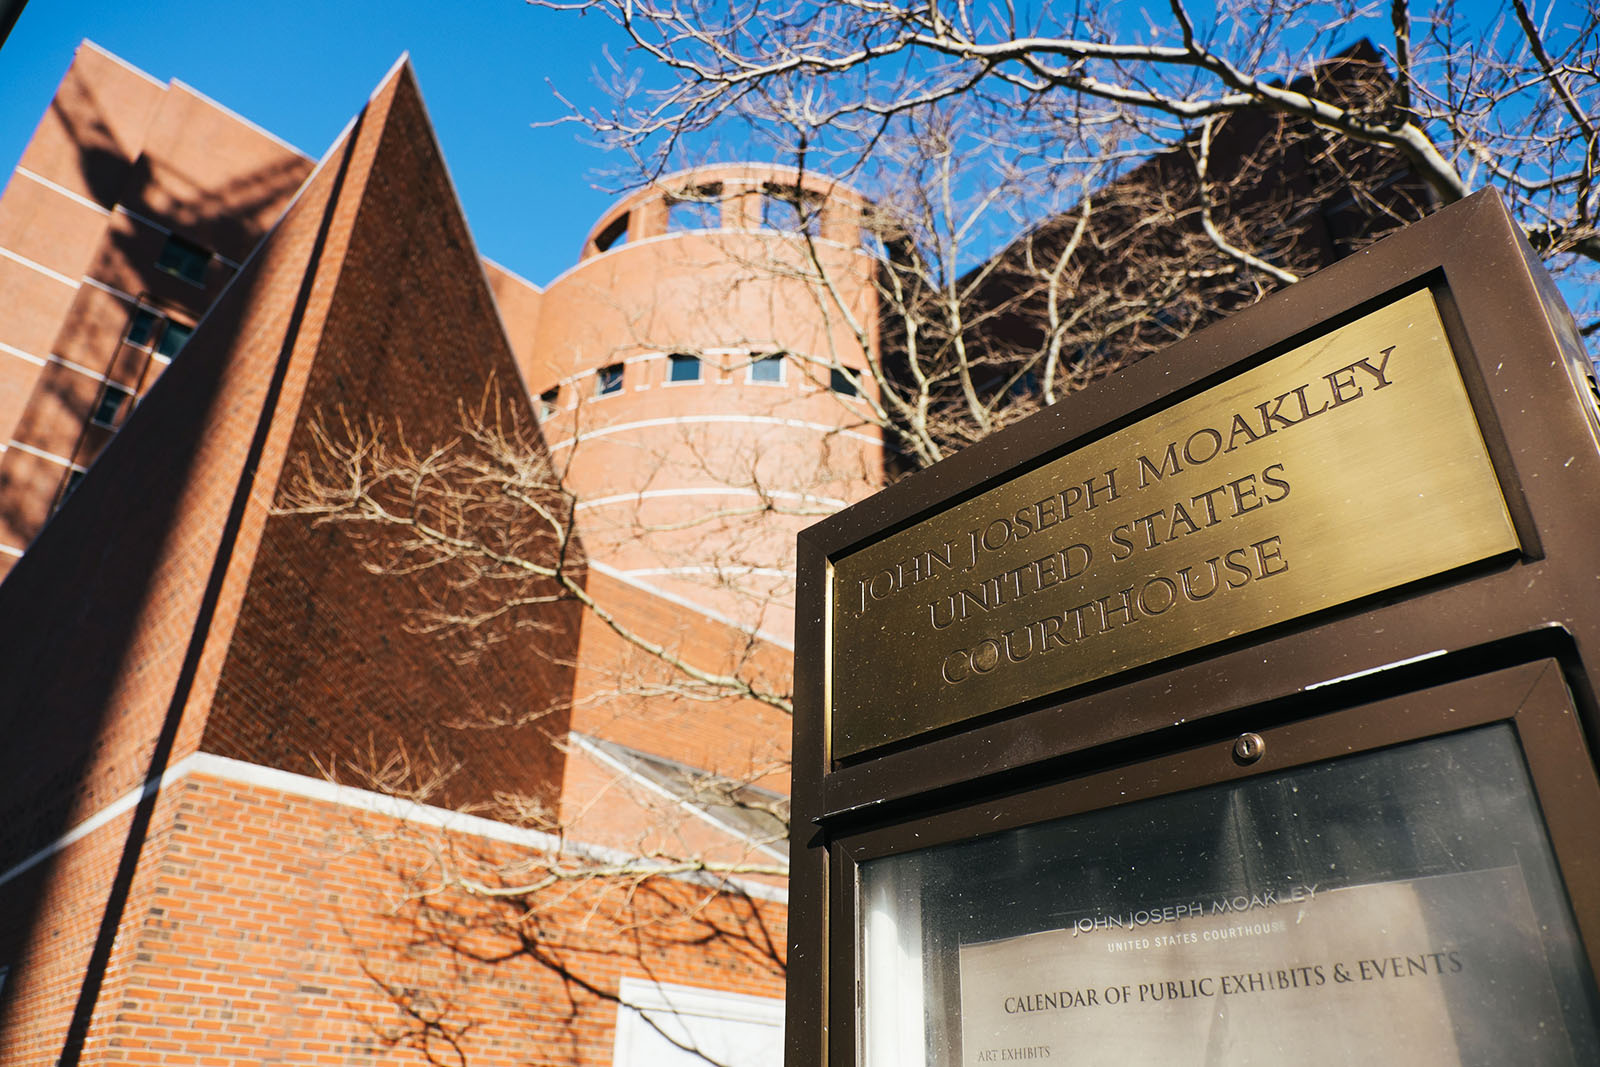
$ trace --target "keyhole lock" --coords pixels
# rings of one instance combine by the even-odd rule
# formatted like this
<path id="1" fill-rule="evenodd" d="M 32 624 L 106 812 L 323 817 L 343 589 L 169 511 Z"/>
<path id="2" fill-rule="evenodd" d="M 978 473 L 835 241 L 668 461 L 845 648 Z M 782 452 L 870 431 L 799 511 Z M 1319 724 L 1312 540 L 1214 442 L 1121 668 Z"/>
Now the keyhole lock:
<path id="1" fill-rule="evenodd" d="M 1233 747 L 1233 756 L 1238 763 L 1247 765 L 1258 761 L 1264 753 L 1265 741 L 1259 734 L 1252 732 L 1246 732 L 1237 739 Z"/>

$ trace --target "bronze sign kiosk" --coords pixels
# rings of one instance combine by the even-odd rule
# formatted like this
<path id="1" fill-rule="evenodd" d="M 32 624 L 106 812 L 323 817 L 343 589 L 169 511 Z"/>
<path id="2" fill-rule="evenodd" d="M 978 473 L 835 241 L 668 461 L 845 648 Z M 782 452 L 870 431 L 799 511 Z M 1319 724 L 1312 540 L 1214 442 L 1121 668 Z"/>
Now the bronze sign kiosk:
<path id="1" fill-rule="evenodd" d="M 1594 757 L 1600 713 L 1600 433 L 1593 377 L 1568 313 L 1497 199 L 1480 194 L 806 531 L 800 538 L 788 1067 L 910 1067 L 1044 1061 L 1075 1064 L 1600 1064 L 1600 794 Z"/>

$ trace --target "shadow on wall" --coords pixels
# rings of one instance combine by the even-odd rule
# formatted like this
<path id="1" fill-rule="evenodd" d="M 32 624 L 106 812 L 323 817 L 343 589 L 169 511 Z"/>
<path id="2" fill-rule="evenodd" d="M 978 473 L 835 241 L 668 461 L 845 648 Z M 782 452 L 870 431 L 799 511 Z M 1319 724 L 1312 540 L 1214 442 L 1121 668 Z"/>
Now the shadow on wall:
<path id="1" fill-rule="evenodd" d="M 787 931 L 780 918 L 784 908 L 728 889 L 709 894 L 705 886 L 671 876 L 577 880 L 549 891 L 497 897 L 439 890 L 428 857 L 435 844 L 414 826 L 401 835 L 384 835 L 385 885 L 401 893 L 351 919 L 363 928 L 346 927 L 347 940 L 357 947 L 359 970 L 382 992 L 386 1004 L 379 1010 L 356 1009 L 361 1022 L 385 1047 L 421 1050 L 431 1063 L 470 1063 L 472 1055 L 501 1053 L 520 1062 L 531 1048 L 543 1063 L 584 1063 L 609 1061 L 614 1050 L 601 1042 L 628 1010 L 630 987 L 668 985 L 685 980 L 685 960 L 696 960 L 693 984 L 703 992 L 737 989 L 780 998 L 787 964 Z M 455 853 L 461 872 L 501 891 L 546 874 L 504 846 Z M 637 1021 L 667 1041 L 676 1061 L 714 1067 L 729 1064 L 667 1013 L 666 1028 L 654 1017 Z M 514 856 L 522 861 L 524 878 L 513 884 L 506 877 Z M 502 991 L 485 1016 L 484 987 Z M 386 925 L 384 937 L 369 936 L 375 916 Z"/>
<path id="2" fill-rule="evenodd" d="M 218 183 L 191 183 L 175 170 L 156 178 L 149 157 L 143 154 L 131 161 L 116 139 L 91 88 L 78 81 L 70 105 L 59 95 L 51 101 L 50 114 L 60 122 L 70 142 L 77 147 L 79 169 L 93 201 L 108 209 L 120 203 L 163 224 L 187 234 L 211 248 L 244 250 L 252 246 L 286 204 L 289 196 L 300 187 L 314 164 L 300 155 L 286 153 L 279 161 Z M 184 182 L 186 186 L 170 196 L 155 196 L 170 182 Z"/>
<path id="3" fill-rule="evenodd" d="M 76 167 L 95 202 L 108 209 L 119 204 L 223 255 L 241 258 L 254 246 L 303 183 L 312 164 L 301 156 L 289 154 L 247 173 L 203 186 L 170 169 L 158 177 L 149 156 L 142 154 L 130 161 L 106 121 L 92 86 L 78 78 L 52 102 L 49 110 L 77 151 Z M 36 382 L 13 438 L 86 468 L 97 456 L 103 435 L 93 432 L 90 421 L 100 397 L 99 388 L 81 389 L 82 376 L 63 370 L 53 375 L 48 367 Z M 202 287 L 152 269 L 162 241 L 159 231 L 144 227 L 107 226 L 90 261 L 93 274 L 126 273 L 125 263 L 147 281 L 135 295 L 141 302 L 191 321 L 198 320 L 225 282 L 218 275 L 228 269 L 213 258 L 207 285 Z M 73 470 L 23 452 L 8 451 L 0 460 L 0 528 L 12 544 L 29 544 L 75 482 Z M 72 362 L 136 387 L 151 378 L 149 366 L 130 374 L 117 366 L 125 350 L 121 344 L 134 310 L 114 323 L 95 303 L 110 299 L 97 291 L 79 291 L 51 351 L 71 354 Z M 165 191 L 173 184 L 182 184 L 179 197 Z M 0 561 L 1 576 L 9 561 Z"/>
<path id="4" fill-rule="evenodd" d="M 396 651 L 409 600 L 389 591 L 374 594 L 355 554 L 297 516 L 263 515 L 266 500 L 282 487 L 279 448 L 303 449 L 315 411 L 373 412 L 427 433 L 426 411 L 454 424 L 458 397 L 480 390 L 487 374 L 516 370 L 408 69 L 401 70 L 209 313 L 184 352 L 0 588 L 0 679 L 0 725 L 8 739 L 0 767 L 0 962 L 27 960 L 0 995 L 0 1040 L 29 1027 L 28 1057 L 76 1063 L 98 998 L 112 1014 L 111 989 L 100 990 L 120 924 L 132 965 L 134 934 L 160 940 L 185 926 L 142 888 L 180 859 L 150 833 L 188 834 L 181 818 L 155 820 L 156 785 L 175 752 L 203 751 L 303 775 L 327 748 L 386 741 L 389 726 L 434 730 L 462 690 L 481 684 L 515 701 L 572 685 L 564 664 L 497 663 L 447 686 L 424 684 L 449 658 L 438 643 Z M 445 746 L 484 787 L 504 787 L 485 768 L 548 770 L 554 795 L 563 765 L 552 744 L 508 754 L 503 735 L 478 735 Z M 39 854 L 75 824 L 116 804 L 133 811 L 67 851 Z M 70 1031 L 51 1035 L 55 1005 L 78 1002 Z M 555 640 L 576 642 L 577 626 L 555 618 Z M 238 600 L 221 598 L 224 574 L 242 579 Z M 236 543 L 253 551 L 230 572 Z M 190 922 L 186 932 L 209 938 L 217 930 Z M 289 362 L 303 320 L 302 351 Z M 19 1019 L 19 995 L 32 1015 Z"/>
<path id="5" fill-rule="evenodd" d="M 212 310 L 179 375 L 164 376 L 121 434 L 0 587 L 0 728 L 8 738 L 0 771 L 0 878 L 12 875 L 0 888 L 0 960 L 19 960 L 44 937 L 41 892 L 65 852 L 38 857 L 76 821 L 147 788 L 130 828 L 111 833 L 113 854 L 98 858 L 94 868 L 115 871 L 111 885 L 84 879 L 74 886 L 79 924 L 103 916 L 90 958 L 72 957 L 62 948 L 31 955 L 62 995 L 78 1002 L 59 1063 L 76 1063 L 155 802 L 154 784 L 165 770 L 217 603 L 225 565 L 240 524 L 265 435 L 336 197 L 329 197 L 304 279 L 268 382 L 259 418 L 230 455 L 210 455 L 202 467 L 201 434 L 234 413 L 242 385 L 225 355 L 263 277 L 247 269 Z M 13 1026 L 17 975 L 0 994 L 0 1035 Z M 91 144 L 84 169 L 103 176 L 106 163 Z M 337 185 L 348 159 L 348 148 L 331 178 Z M 23 875 L 14 872 L 32 857 L 39 861 Z M 210 502 L 216 510 L 196 513 L 196 505 Z"/>

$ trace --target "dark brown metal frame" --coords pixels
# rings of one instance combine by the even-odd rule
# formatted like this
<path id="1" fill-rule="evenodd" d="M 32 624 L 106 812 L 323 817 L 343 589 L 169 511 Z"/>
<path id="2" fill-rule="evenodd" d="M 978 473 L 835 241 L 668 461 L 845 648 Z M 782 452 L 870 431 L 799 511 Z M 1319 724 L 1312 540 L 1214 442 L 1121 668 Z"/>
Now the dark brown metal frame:
<path id="1" fill-rule="evenodd" d="M 800 537 L 788 1022 L 789 1066 L 855 1063 L 855 864 L 861 858 L 1000 826 L 982 815 L 998 797 L 1025 823 L 1111 803 L 1102 783 L 1124 780 L 1112 792 L 1168 771 L 1194 786 L 1324 758 L 1304 753 L 1361 750 L 1507 717 L 1515 721 L 1592 962 L 1600 948 L 1600 862 L 1593 740 L 1600 732 L 1600 428 L 1590 381 L 1575 379 L 1572 366 L 1589 366 L 1568 313 L 1510 216 L 1492 194 L 1479 194 L 816 526 Z M 828 758 L 826 708 L 828 562 L 1029 467 L 1063 454 L 1423 286 L 1433 291 L 1522 544 L 1520 555 L 1468 568 L 1061 694 L 1054 698 L 841 763 Z M 1268 755 L 1244 772 L 1216 757 L 1245 728 L 1267 736 Z M 1551 685 L 1561 688 L 1561 701 L 1532 696 Z M 1529 680 L 1524 701 L 1511 678 Z"/>

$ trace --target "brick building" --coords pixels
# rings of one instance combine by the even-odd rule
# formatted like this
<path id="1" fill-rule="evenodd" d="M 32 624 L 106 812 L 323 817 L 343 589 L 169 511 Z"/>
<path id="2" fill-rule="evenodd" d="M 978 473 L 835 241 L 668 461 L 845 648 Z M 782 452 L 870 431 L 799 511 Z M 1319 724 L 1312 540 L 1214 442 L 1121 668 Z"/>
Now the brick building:
<path id="1" fill-rule="evenodd" d="M 321 160 L 313 160 L 180 83 L 161 84 L 86 42 L 0 200 L 0 573 L 0 717 L 8 739 L 0 815 L 0 1063 L 702 1063 L 685 1045 L 731 1067 L 777 1063 L 785 946 L 781 826 L 790 723 L 780 708 L 673 672 L 673 659 L 785 690 L 790 669 L 794 532 L 883 482 L 884 434 L 861 409 L 877 400 L 872 361 L 897 389 L 895 337 L 879 338 L 879 261 L 862 250 L 864 199 L 843 185 L 765 165 L 706 167 L 668 177 L 614 205 L 592 228 L 574 267 L 542 289 L 477 256 L 410 70 L 402 61 Z M 374 575 L 372 543 L 286 506 L 322 435 L 377 420 L 421 454 L 463 435 L 462 405 L 490 395 L 493 415 L 529 427 L 530 464 L 561 482 L 541 503 L 570 514 L 568 551 L 591 607 L 539 597 L 487 640 L 418 630 L 453 592 L 449 577 Z M 1311 270 L 1422 209 L 1404 173 L 1365 183 L 1384 197 L 1352 208 L 1329 200 L 1351 166 L 1371 178 L 1383 164 L 1319 154 L 1272 124 L 1247 119 L 1219 132 L 1218 167 L 1230 167 L 1228 215 L 1279 228 L 1295 270 Z M 1177 202 L 1192 163 L 1179 152 L 1156 158 L 1109 188 L 1124 206 L 1098 215 L 1085 285 L 1147 301 L 1130 261 L 1150 227 L 1118 224 L 1140 195 Z M 1002 398 L 1036 341 L 1038 291 L 1011 266 L 1016 247 L 995 256 L 984 346 Z M 749 866 L 736 877 L 563 878 L 531 897 L 495 895 L 509 880 L 533 881 L 653 853 Z M 1129 350 L 1152 349 L 1255 290 L 1246 285 L 1174 319 L 1156 314 Z M 1030 231 L 1030 252 L 1063 243 L 1060 220 Z M 804 275 L 820 263 L 833 285 L 822 303 Z M 1200 234 L 1189 202 L 1170 212 Z"/>
<path id="2" fill-rule="evenodd" d="M 870 492 L 882 468 L 880 437 L 849 422 L 833 393 L 861 387 L 814 371 L 794 354 L 854 344 L 755 265 L 792 254 L 794 226 L 818 225 L 862 315 L 872 315 L 870 264 L 854 234 L 862 203 L 852 192 L 768 167 L 709 170 L 624 201 L 599 222 L 576 267 L 542 290 L 477 257 L 409 67 L 402 61 L 319 162 L 182 85 L 160 83 L 85 43 L 0 201 L 0 544 L 9 573 L 0 587 L 0 712 L 7 734 L 0 840 L 0 1063 L 645 1063 L 697 1046 L 731 1065 L 777 1062 L 785 942 L 782 880 L 756 872 L 729 882 L 701 876 L 561 882 L 520 913 L 451 879 L 507 877 L 505 864 L 529 855 L 604 862 L 655 850 L 774 868 L 784 856 L 762 804 L 782 805 L 789 725 L 780 709 L 659 684 L 660 657 L 693 648 L 781 684 L 788 671 L 792 534 L 813 515 Z M 606 616 L 563 601 L 536 606 L 461 667 L 462 643 L 413 626 L 437 588 L 369 574 L 361 542 L 281 508 L 299 457 L 313 453 L 319 427 L 379 417 L 424 450 L 461 433 L 459 402 L 490 390 L 543 436 L 534 446 L 578 493 L 584 587 Z M 510 794 L 522 799 L 523 820 L 472 814 Z M 461 725 L 505 716 L 518 723 L 486 731 Z"/>

